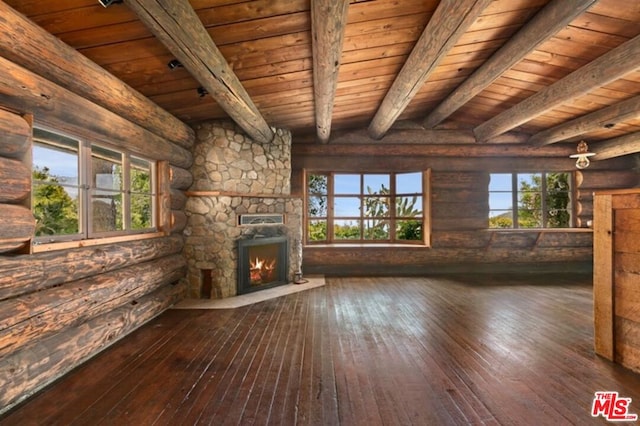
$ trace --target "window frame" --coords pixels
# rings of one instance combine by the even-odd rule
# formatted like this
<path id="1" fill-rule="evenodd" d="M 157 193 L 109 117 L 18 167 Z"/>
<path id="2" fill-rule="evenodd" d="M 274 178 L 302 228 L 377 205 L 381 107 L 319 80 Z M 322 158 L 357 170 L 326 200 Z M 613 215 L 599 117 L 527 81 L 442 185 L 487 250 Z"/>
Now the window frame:
<path id="1" fill-rule="evenodd" d="M 574 210 L 575 188 L 575 172 L 571 171 L 535 171 L 525 172 L 522 171 L 518 172 L 501 172 L 489 173 L 488 200 L 489 215 L 487 219 L 491 219 L 491 213 L 497 211 L 506 211 L 503 209 L 491 209 L 491 195 L 497 193 L 510 193 L 511 197 L 511 220 L 512 226 L 507 228 L 489 226 L 488 230 L 538 230 L 569 229 L 576 228 L 576 215 Z M 540 209 L 542 220 L 542 227 L 520 227 L 519 205 L 520 195 L 524 192 L 520 191 L 518 175 L 541 175 L 540 192 Z M 568 204 L 566 210 L 569 215 L 569 227 L 548 227 L 548 217 L 549 209 L 547 203 L 548 192 L 547 185 L 547 175 L 555 173 L 560 173 L 568 175 L 569 188 L 567 192 L 569 197 Z M 511 190 L 491 190 L 491 177 L 494 175 L 511 175 Z"/>
<path id="2" fill-rule="evenodd" d="M 158 232 L 159 210 L 157 171 L 157 161 L 151 159 L 117 146 L 91 140 L 91 139 L 36 123 L 33 128 L 33 145 L 53 145 L 37 135 L 36 131 L 42 131 L 77 141 L 78 145 L 78 163 L 77 167 L 78 181 L 77 185 L 78 191 L 77 199 L 78 207 L 78 232 L 72 234 L 34 235 L 32 245 L 74 241 L 96 240 L 117 237 L 135 236 L 142 234 L 154 234 Z M 122 199 L 120 208 L 122 212 L 120 220 L 122 224 L 121 229 L 101 231 L 94 230 L 93 215 L 94 206 L 92 202 L 96 188 L 93 184 L 92 174 L 93 146 L 110 151 L 119 155 L 122 179 L 120 192 Z M 133 230 L 131 218 L 133 213 L 131 204 L 132 188 L 131 173 L 132 159 L 142 161 L 148 164 L 149 182 L 149 190 L 148 195 L 151 203 L 150 212 L 151 226 Z M 32 194 L 35 187 L 36 182 L 32 182 Z M 35 170 L 34 159 L 30 166 Z"/>
<path id="3" fill-rule="evenodd" d="M 365 245 L 401 245 L 424 246 L 429 247 L 431 238 L 430 224 L 430 169 L 413 171 L 374 172 L 362 171 L 324 171 L 305 169 L 303 173 L 304 181 L 304 243 L 311 246 L 360 244 Z M 417 216 L 422 223 L 422 238 L 417 240 L 410 240 L 398 239 L 396 233 L 397 221 L 410 219 L 412 217 L 399 217 L 396 213 L 396 201 L 401 198 L 415 196 L 421 199 L 421 216 Z M 396 193 L 396 175 L 421 173 L 421 193 Z M 389 176 L 389 195 L 366 194 L 365 179 L 367 175 Z M 335 180 L 336 175 L 359 175 L 360 193 L 336 193 Z M 388 216 L 380 216 L 375 218 L 366 216 L 364 207 L 365 199 L 372 198 L 388 198 Z M 357 220 L 360 233 L 359 238 L 351 238 L 339 239 L 335 237 L 335 223 L 341 220 Z M 334 208 L 336 199 L 358 198 L 360 201 L 359 216 L 337 216 Z M 373 219 L 388 220 L 388 238 L 383 239 L 365 238 L 367 230 L 366 222 Z M 311 216 L 309 210 L 310 201 L 311 197 L 326 197 L 326 214 L 322 216 Z M 309 235 L 310 224 L 314 221 L 324 222 L 326 226 L 326 240 L 310 240 Z M 311 192 L 309 184 L 310 175 L 327 176 L 326 193 Z"/>

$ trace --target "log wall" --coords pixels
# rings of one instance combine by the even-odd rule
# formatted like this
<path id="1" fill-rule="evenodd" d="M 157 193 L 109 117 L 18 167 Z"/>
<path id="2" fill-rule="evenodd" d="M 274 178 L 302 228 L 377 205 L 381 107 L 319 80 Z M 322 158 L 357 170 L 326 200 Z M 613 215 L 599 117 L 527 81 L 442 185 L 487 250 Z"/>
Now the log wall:
<path id="1" fill-rule="evenodd" d="M 569 271 L 589 273 L 592 269 L 592 231 L 586 225 L 593 215 L 593 191 L 599 188 L 625 188 L 638 186 L 638 177 L 631 159 L 620 158 L 606 161 L 593 162 L 590 168 L 577 173 L 576 180 L 575 217 L 579 228 L 567 230 L 488 230 L 488 189 L 490 173 L 548 171 L 575 171 L 574 163 L 560 147 L 554 157 L 553 147 L 548 147 L 544 157 L 515 158 L 509 157 L 460 157 L 464 146 L 451 144 L 448 156 L 444 147 L 437 147 L 438 156 L 432 156 L 431 145 L 419 145 L 409 140 L 412 156 L 404 156 L 405 145 L 385 144 L 383 140 L 371 144 L 313 145 L 302 143 L 293 146 L 294 182 L 292 186 L 298 193 L 303 191 L 301 180 L 304 169 L 320 171 L 343 171 L 398 172 L 431 169 L 431 247 L 373 247 L 364 245 L 334 246 L 307 245 L 304 249 L 303 273 L 342 274 L 416 274 L 451 272 L 505 272 L 526 270 L 545 272 Z"/>
<path id="2" fill-rule="evenodd" d="M 86 94 L 73 92 L 18 64 L 0 56 L 4 71 L 0 80 L 0 239 L 0 390 L 0 414 L 167 309 L 187 293 L 183 280 L 187 264 L 181 253 L 184 243 L 181 233 L 186 223 L 184 190 L 191 185 L 191 153 L 181 145 L 192 146 L 193 140 L 168 141 L 162 134 L 133 123 L 126 117 L 88 100 Z M 30 209 L 32 126 L 33 122 L 46 124 L 56 129 L 123 147 L 135 153 L 158 161 L 159 233 L 91 241 L 32 246 L 36 223 Z"/>

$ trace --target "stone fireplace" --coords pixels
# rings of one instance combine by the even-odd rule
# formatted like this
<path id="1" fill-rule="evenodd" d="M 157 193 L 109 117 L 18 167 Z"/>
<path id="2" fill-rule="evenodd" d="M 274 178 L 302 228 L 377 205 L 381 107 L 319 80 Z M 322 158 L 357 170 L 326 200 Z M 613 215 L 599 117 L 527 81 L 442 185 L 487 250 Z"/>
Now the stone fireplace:
<path id="1" fill-rule="evenodd" d="M 187 220 L 184 252 L 188 265 L 188 285 L 190 298 L 221 298 L 233 296 L 246 291 L 238 291 L 238 286 L 242 284 L 239 271 L 239 248 L 248 241 L 256 241 L 276 238 L 286 241 L 287 257 L 282 275 L 276 282 L 292 282 L 294 273 L 301 270 L 302 254 L 302 199 L 290 196 L 291 162 L 291 133 L 285 130 L 278 129 L 272 142 L 264 144 L 253 141 L 232 123 L 222 122 L 201 123 L 196 129 L 196 143 L 194 147 L 193 184 L 187 193 L 189 197 L 185 209 Z"/>

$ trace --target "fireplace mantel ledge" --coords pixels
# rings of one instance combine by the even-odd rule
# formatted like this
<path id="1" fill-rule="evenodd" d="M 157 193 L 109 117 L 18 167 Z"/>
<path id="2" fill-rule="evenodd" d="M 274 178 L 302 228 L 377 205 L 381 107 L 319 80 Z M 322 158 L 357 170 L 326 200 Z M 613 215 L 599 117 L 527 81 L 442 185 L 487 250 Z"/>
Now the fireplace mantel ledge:
<path id="1" fill-rule="evenodd" d="M 302 198 L 298 195 L 284 194 L 273 194 L 251 193 L 238 192 L 222 191 L 185 191 L 185 194 L 189 197 L 206 197 L 225 196 L 238 197 L 261 198 Z"/>

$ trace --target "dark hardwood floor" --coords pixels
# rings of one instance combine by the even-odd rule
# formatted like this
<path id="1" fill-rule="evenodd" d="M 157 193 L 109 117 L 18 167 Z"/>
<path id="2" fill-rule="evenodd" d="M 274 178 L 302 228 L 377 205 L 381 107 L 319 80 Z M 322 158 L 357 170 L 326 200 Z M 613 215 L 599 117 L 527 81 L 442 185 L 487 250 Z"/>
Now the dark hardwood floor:
<path id="1" fill-rule="evenodd" d="M 590 416 L 595 391 L 614 391 L 632 399 L 631 412 L 640 413 L 640 376 L 593 354 L 591 276 L 545 276 L 485 277 L 449 276 L 426 278 L 328 278 L 326 286 L 231 310 L 170 310 L 0 418 L 1 425 L 189 425 L 193 424 L 356 425 L 521 425 L 604 424 L 604 419 Z"/>

